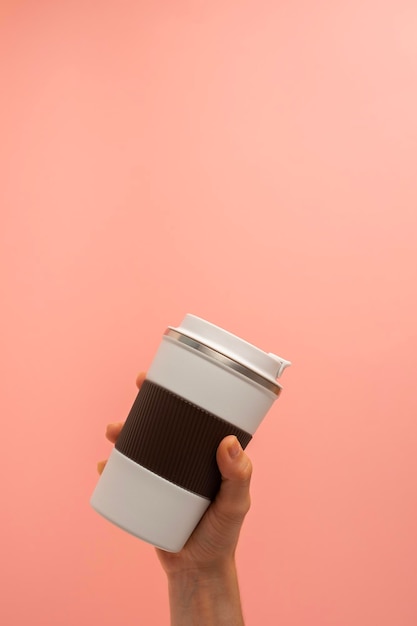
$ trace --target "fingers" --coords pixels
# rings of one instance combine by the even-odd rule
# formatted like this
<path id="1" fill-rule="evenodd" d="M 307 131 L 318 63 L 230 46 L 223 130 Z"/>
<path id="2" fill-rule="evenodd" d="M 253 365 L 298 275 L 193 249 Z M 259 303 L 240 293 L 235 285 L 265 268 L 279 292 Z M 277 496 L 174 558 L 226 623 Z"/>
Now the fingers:
<path id="1" fill-rule="evenodd" d="M 116 423 L 112 423 L 107 426 L 105 436 L 111 443 L 115 444 L 123 426 L 123 422 L 118 422 Z M 146 377 L 146 372 L 140 372 L 136 379 L 136 384 L 139 390 Z M 107 462 L 107 460 L 104 460 L 97 463 L 97 470 L 100 475 L 102 473 Z"/>
<path id="2" fill-rule="evenodd" d="M 112 443 L 116 443 L 118 437 L 121 431 L 123 426 L 123 422 L 120 422 L 116 423 L 108 424 L 105 435 L 108 440 Z"/>
<path id="3" fill-rule="evenodd" d="M 228 436 L 221 442 L 217 451 L 217 461 L 222 477 L 222 482 L 220 490 L 216 500 L 216 505 L 217 513 L 231 522 L 241 523 L 250 507 L 250 481 L 252 473 L 252 465 L 250 459 L 242 449 L 236 437 L 234 436 Z"/>
<path id="4" fill-rule="evenodd" d="M 121 431 L 123 426 L 123 421 L 118 423 L 113 423 L 108 425 L 106 431 L 106 437 L 111 443 L 116 443 L 118 437 Z M 107 463 L 107 460 L 102 460 L 97 463 L 97 472 L 101 475 Z"/>
<path id="5" fill-rule="evenodd" d="M 106 465 L 107 461 L 108 460 L 104 460 L 97 463 L 97 470 L 100 475 L 101 475 Z"/>
<path id="6" fill-rule="evenodd" d="M 146 372 L 140 372 L 137 377 L 136 380 L 136 384 L 139 390 L 146 377 Z"/>
<path id="7" fill-rule="evenodd" d="M 112 443 L 116 443 L 118 437 L 123 426 L 123 422 L 113 423 L 108 425 L 106 431 L 106 438 Z M 136 379 L 136 384 L 139 390 L 146 377 L 146 372 L 140 372 Z"/>

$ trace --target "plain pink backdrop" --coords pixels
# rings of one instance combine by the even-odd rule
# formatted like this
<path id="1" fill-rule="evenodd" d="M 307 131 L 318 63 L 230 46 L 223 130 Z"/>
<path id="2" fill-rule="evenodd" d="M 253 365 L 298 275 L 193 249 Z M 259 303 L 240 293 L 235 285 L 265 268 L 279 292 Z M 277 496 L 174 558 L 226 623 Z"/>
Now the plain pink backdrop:
<path id="1" fill-rule="evenodd" d="M 323 2 L 255 0 L 63 1 L 3 1 L 0 6 L 1 416 L 2 420 L 0 624 L 158 626 L 169 623 L 165 581 L 152 548 L 107 523 L 90 508 L 89 499 L 97 479 L 96 462 L 109 453 L 103 430 L 108 422 L 124 419 L 135 396 L 134 376 L 148 366 L 167 324 L 178 324 L 186 312 L 193 312 L 293 361 L 283 380 L 285 391 L 248 447 L 254 463 L 253 505 L 242 534 L 238 557 L 244 609 L 248 626 L 414 626 L 417 622 L 417 424 L 416 362 L 417 354 L 417 6 L 414 0 Z"/>

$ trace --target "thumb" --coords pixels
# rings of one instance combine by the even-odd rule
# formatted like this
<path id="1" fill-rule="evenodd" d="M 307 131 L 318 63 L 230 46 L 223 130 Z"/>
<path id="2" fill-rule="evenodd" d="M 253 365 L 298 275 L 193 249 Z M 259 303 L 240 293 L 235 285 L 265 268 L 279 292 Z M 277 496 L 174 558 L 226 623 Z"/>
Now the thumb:
<path id="1" fill-rule="evenodd" d="M 217 451 L 217 461 L 222 478 L 221 487 L 215 501 L 217 513 L 232 522 L 241 523 L 250 507 L 250 494 L 249 490 L 252 471 L 252 465 L 250 459 L 243 450 L 238 440 L 235 436 L 227 436 L 220 444 Z"/>

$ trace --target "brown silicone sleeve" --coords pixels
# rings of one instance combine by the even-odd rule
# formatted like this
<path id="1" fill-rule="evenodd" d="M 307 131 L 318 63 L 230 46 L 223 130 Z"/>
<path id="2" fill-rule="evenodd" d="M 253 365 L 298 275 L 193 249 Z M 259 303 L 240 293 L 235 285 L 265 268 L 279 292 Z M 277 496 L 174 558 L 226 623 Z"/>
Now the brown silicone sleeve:
<path id="1" fill-rule="evenodd" d="M 118 451 L 145 468 L 185 489 L 212 500 L 220 487 L 221 477 L 216 461 L 216 450 L 221 440 L 226 436 L 231 434 L 237 437 L 243 449 L 251 439 L 251 435 L 226 421 L 158 385 L 145 380 L 136 398 L 115 446 Z"/>

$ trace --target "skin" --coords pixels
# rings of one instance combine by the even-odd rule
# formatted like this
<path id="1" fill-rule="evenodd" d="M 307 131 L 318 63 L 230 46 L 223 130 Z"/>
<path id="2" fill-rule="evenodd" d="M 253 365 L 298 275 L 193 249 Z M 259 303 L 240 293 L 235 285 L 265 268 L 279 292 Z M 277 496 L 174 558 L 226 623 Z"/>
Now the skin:
<path id="1" fill-rule="evenodd" d="M 241 528 L 245 517 L 250 507 L 250 494 L 249 490 L 252 471 L 251 461 L 241 447 L 235 436 L 227 436 L 219 445 L 216 458 L 222 477 L 221 489 L 182 550 L 175 554 L 156 549 L 159 560 L 167 576 L 171 615 L 171 626 L 244 626 L 236 568 L 235 555 Z M 106 436 L 110 442 L 115 443 L 124 423 L 108 424 Z M 146 376 L 142 372 L 137 378 L 136 382 L 139 389 Z M 103 471 L 106 461 L 98 462 L 99 474 Z"/>

